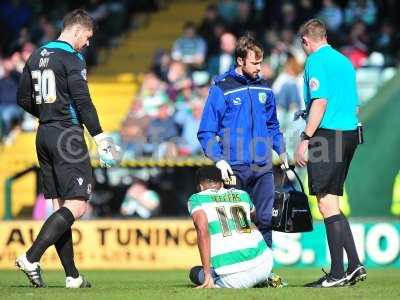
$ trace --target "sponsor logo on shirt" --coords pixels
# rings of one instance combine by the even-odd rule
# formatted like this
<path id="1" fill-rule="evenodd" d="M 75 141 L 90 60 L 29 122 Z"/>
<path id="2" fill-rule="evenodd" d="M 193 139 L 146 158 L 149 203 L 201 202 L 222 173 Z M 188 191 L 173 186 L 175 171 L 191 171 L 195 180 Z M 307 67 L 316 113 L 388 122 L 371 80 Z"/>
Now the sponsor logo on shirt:
<path id="1" fill-rule="evenodd" d="M 40 53 L 40 54 L 42 57 L 46 57 L 52 54 L 53 53 L 55 52 L 51 52 L 46 49 L 43 49 Z"/>
<path id="2" fill-rule="evenodd" d="M 242 103 L 242 102 L 241 98 L 237 97 L 238 98 L 233 99 L 233 104 L 236 105 L 241 105 Z"/>

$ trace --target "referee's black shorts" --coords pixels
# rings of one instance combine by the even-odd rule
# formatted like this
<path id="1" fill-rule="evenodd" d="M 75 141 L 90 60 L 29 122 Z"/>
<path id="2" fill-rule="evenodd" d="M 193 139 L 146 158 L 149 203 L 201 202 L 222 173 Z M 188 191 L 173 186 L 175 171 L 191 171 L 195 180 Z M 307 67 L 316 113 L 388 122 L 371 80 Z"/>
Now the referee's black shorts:
<path id="1" fill-rule="evenodd" d="M 49 123 L 40 124 L 38 130 L 36 138 L 36 147 L 38 159 L 40 167 L 40 176 L 43 192 L 46 199 L 57 198 L 64 200 L 76 199 L 78 198 L 86 200 L 90 198 L 92 187 L 92 169 L 89 155 L 83 132 L 83 127 L 76 125 L 67 128 L 58 122 Z"/>
<path id="2" fill-rule="evenodd" d="M 322 194 L 329 194 L 343 196 L 343 187 L 349 168 L 352 159 L 358 144 L 357 130 L 347 131 L 342 131 L 319 128 L 309 142 L 308 153 L 308 166 L 307 164 L 309 191 L 311 195 Z"/>

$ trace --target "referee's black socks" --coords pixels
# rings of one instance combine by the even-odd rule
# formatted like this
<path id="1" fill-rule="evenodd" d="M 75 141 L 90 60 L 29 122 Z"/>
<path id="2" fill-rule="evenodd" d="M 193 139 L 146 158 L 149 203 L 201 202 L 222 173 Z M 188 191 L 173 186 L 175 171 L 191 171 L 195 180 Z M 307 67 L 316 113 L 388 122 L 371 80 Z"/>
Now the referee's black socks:
<path id="1" fill-rule="evenodd" d="M 359 258 L 356 248 L 355 244 L 349 223 L 346 217 L 342 213 L 341 215 L 344 221 L 344 248 L 346 252 L 348 259 L 348 271 L 352 272 L 353 271 L 355 270 L 357 266 L 361 264 Z"/>
<path id="2" fill-rule="evenodd" d="M 61 207 L 48 218 L 43 225 L 36 239 L 31 247 L 26 254 L 27 260 L 32 263 L 39 261 L 41 257 L 48 247 L 56 243 L 65 232 L 71 227 L 74 222 L 74 217 L 72 213 L 69 209 L 65 207 Z"/>
<path id="3" fill-rule="evenodd" d="M 344 277 L 345 273 L 344 274 L 343 257 L 344 237 L 345 233 L 344 226 L 345 222 L 341 214 L 336 215 L 324 219 L 324 224 L 325 222 L 328 243 L 330 251 L 331 261 L 331 268 L 330 272 L 333 277 L 337 279 L 340 279 Z"/>

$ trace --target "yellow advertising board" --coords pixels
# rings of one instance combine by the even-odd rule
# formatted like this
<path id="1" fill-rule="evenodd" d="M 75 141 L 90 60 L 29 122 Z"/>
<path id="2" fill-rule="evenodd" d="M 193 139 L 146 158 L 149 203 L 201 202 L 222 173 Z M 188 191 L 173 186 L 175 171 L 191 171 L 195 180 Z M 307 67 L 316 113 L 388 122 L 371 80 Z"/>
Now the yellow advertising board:
<path id="1" fill-rule="evenodd" d="M 82 269 L 186 269 L 201 264 L 197 249 L 196 232 L 190 220 L 164 220 L 112 220 L 90 221 L 78 221 L 73 226 L 74 255 L 77 266 Z M 14 262 L 16 257 L 28 249 L 41 228 L 42 223 L 35 221 L 5 221 L 0 223 L 0 269 L 7 269 L 14 268 Z M 52 246 L 46 252 L 41 261 L 42 267 L 46 269 L 57 269 L 61 266 L 54 247 Z"/>

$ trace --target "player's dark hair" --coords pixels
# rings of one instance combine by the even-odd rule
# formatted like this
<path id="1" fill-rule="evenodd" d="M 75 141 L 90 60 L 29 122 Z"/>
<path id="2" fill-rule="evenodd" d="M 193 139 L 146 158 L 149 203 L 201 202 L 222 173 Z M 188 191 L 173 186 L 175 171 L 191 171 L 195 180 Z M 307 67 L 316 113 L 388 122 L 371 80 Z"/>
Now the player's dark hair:
<path id="1" fill-rule="evenodd" d="M 213 166 L 206 166 L 198 169 L 196 173 L 196 184 L 200 184 L 202 182 L 207 180 L 207 181 L 219 183 L 223 182 L 221 172 L 217 167 Z"/>
<path id="2" fill-rule="evenodd" d="M 93 19 L 85 10 L 81 9 L 77 9 L 70 12 L 64 17 L 63 22 L 63 29 L 65 29 L 72 26 L 77 24 L 82 26 L 90 30 L 94 30 L 95 25 Z"/>
<path id="3" fill-rule="evenodd" d="M 262 57 L 264 52 L 262 45 L 251 36 L 250 35 L 246 35 L 239 38 L 237 42 L 234 55 L 235 55 L 235 62 L 240 56 L 240 58 L 245 59 L 247 56 L 249 51 L 254 51 L 256 58 L 258 59 Z"/>
<path id="4" fill-rule="evenodd" d="M 327 36 L 327 30 L 325 25 L 324 22 L 318 19 L 310 19 L 310 20 L 306 22 L 300 27 L 299 32 L 299 36 L 302 37 L 306 36 L 311 39 L 315 41 L 319 41 L 326 38 Z"/>

